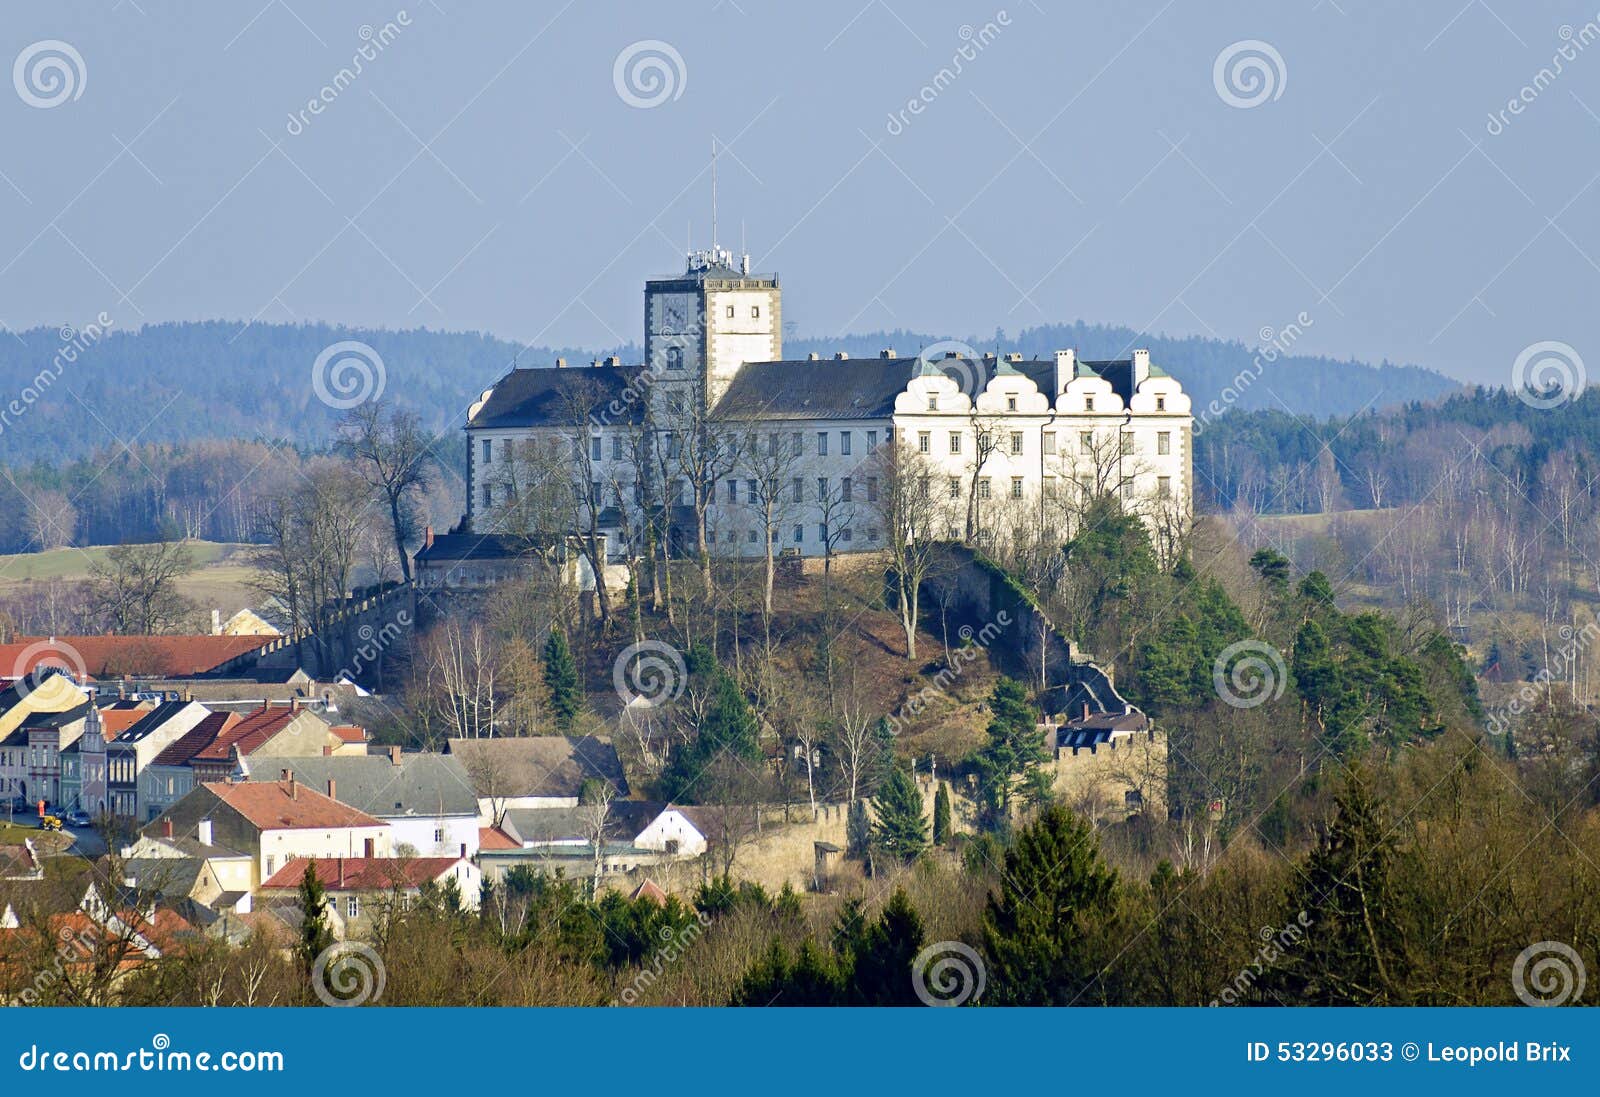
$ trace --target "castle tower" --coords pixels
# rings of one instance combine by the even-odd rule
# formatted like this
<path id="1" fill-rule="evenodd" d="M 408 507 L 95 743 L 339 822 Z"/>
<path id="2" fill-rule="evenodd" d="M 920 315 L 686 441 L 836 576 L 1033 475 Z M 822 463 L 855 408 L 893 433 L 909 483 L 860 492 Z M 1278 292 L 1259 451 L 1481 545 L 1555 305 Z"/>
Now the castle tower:
<path id="1" fill-rule="evenodd" d="M 774 361 L 782 358 L 781 289 L 776 275 L 751 274 L 748 254 L 736 258 L 729 250 L 715 246 L 709 250 L 690 253 L 684 275 L 645 282 L 645 361 L 656 377 L 652 390 L 671 403 L 699 398 L 714 406 L 741 365 L 750 361 Z"/>

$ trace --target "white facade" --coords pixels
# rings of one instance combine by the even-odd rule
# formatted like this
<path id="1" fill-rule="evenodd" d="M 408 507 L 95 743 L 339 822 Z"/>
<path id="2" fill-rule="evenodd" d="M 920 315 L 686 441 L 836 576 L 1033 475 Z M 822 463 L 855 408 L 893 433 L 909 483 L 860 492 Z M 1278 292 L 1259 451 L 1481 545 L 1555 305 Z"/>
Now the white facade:
<path id="1" fill-rule="evenodd" d="M 381 825 L 322 828 L 304 827 L 263 830 L 260 834 L 257 865 L 258 879 L 265 881 L 295 857 L 324 858 L 382 858 L 392 856 L 391 827 L 385 823 Z"/>
<path id="2" fill-rule="evenodd" d="M 1087 501 L 1109 495 L 1145 519 L 1154 533 L 1183 524 L 1192 511 L 1192 408 L 1178 381 L 1151 363 L 1147 350 L 1117 362 L 1080 362 L 1070 349 L 1042 362 L 972 353 L 969 359 L 895 359 L 781 361 L 781 294 L 776 278 L 733 269 L 732 256 L 720 252 L 693 260 L 685 277 L 647 282 L 645 371 L 627 374 L 627 403 L 650 402 L 665 455 L 676 443 L 662 425 L 689 424 L 697 398 L 711 407 L 698 421 L 758 455 L 719 468 L 706 518 L 708 546 L 717 554 L 763 555 L 768 536 L 777 548 L 810 557 L 885 548 L 880 486 L 891 442 L 913 454 L 949 514 L 941 538 L 981 541 L 996 530 L 1030 523 L 1041 538 L 1065 540 Z M 574 461 L 575 478 L 592 479 L 603 502 L 635 531 L 640 521 L 632 483 L 638 475 L 630 448 L 639 429 L 604 413 L 581 424 L 474 422 L 495 391 L 490 389 L 468 418 L 474 533 L 492 533 L 505 498 L 496 498 L 496 465 L 527 439 L 585 448 L 585 462 Z M 720 417 L 730 387 L 751 367 L 775 382 L 771 400 L 744 398 Z M 654 493 L 680 509 L 693 501 L 687 468 L 669 471 Z M 615 537 L 610 558 L 629 555 L 629 537 Z M 816 377 L 816 401 L 804 390 L 807 377 Z M 896 378 L 892 391 L 880 392 L 885 378 Z"/>
<path id="3" fill-rule="evenodd" d="M 420 857 L 440 857 L 444 856 L 475 857 L 478 851 L 480 822 L 477 815 L 397 816 L 378 815 L 380 819 L 389 824 L 392 848 L 397 850 L 407 846 Z"/>

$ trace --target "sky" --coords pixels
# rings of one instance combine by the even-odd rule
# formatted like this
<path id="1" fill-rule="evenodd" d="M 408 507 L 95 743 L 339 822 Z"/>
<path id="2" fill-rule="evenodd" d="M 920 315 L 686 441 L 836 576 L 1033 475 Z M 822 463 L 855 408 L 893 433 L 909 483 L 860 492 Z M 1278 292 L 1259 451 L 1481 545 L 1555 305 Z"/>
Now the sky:
<path id="1" fill-rule="evenodd" d="M 104 311 L 117 327 L 208 318 L 484 331 L 530 344 L 608 346 L 641 338 L 643 280 L 682 270 L 684 250 L 711 242 L 711 146 L 718 144 L 719 241 L 781 276 L 791 330 L 810 336 L 900 328 L 958 336 L 1078 320 L 1257 343 L 1264 329 L 1305 328 L 1295 351 L 1426 365 L 1461 379 L 1503 385 L 1523 348 L 1551 340 L 1600 359 L 1600 13 L 1575 3 L 1283 1 L 1268 2 L 978 3 L 890 0 L 774 4 L 743 0 L 624 3 L 279 0 L 200 4 L 134 0 L 9 3 L 0 30 L 0 61 L 11 61 L 12 88 L 0 87 L 0 326 L 85 325 Z"/>

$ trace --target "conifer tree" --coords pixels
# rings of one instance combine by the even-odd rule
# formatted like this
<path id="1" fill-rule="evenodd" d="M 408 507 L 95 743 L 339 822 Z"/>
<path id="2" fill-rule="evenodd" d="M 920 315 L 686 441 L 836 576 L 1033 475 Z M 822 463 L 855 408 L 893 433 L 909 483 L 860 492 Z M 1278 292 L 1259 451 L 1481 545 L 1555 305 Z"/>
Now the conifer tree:
<path id="1" fill-rule="evenodd" d="M 1047 788 L 1043 766 L 1051 756 L 1021 682 L 1003 677 L 996 684 L 989 700 L 991 719 L 987 729 L 988 741 L 974 757 L 974 766 L 977 772 L 980 821 L 990 830 L 1002 830 L 1008 825 L 1013 804 L 1019 794 L 1026 792 L 1034 799 L 1040 799 Z"/>
<path id="2" fill-rule="evenodd" d="M 335 942 L 328 923 L 326 891 L 317 874 L 314 860 L 308 862 L 298 890 L 301 918 L 300 936 L 298 950 L 308 974 L 320 955 Z"/>
<path id="3" fill-rule="evenodd" d="M 949 845 L 953 839 L 951 802 L 948 783 L 941 781 L 935 796 L 933 822 L 933 844 L 940 847 Z"/>
<path id="4" fill-rule="evenodd" d="M 563 732 L 570 732 L 583 705 L 581 688 L 575 663 L 564 632 L 558 628 L 552 628 L 543 651 L 544 678 L 549 694 L 549 703 L 556 726 Z"/>
<path id="5" fill-rule="evenodd" d="M 926 849 L 928 838 L 928 824 L 923 812 L 922 796 L 913 776 L 906 770 L 897 766 L 891 770 L 873 799 L 873 810 L 876 820 L 872 830 L 872 840 L 878 849 L 901 863 L 911 863 Z"/>

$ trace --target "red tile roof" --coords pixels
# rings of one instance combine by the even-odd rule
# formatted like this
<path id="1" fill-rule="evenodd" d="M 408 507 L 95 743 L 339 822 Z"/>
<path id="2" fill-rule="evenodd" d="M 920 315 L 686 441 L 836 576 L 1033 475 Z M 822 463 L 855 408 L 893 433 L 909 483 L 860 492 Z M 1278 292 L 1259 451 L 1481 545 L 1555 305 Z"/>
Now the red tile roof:
<path id="1" fill-rule="evenodd" d="M 154 764 L 169 766 L 186 765 L 205 748 L 211 745 L 219 736 L 227 733 L 241 718 L 237 712 L 213 712 L 200 721 L 194 728 L 164 749 L 154 760 Z"/>
<path id="2" fill-rule="evenodd" d="M 364 827 L 383 827 L 382 821 L 341 803 L 297 782 L 271 781 L 238 783 L 206 782 L 202 786 L 246 819 L 259 830 Z"/>
<path id="3" fill-rule="evenodd" d="M 417 888 L 444 875 L 463 859 L 457 857 L 428 857 L 424 858 L 295 858 L 261 885 L 262 890 L 299 888 L 308 865 L 315 863 L 317 876 L 327 890 L 385 891 L 397 888 Z"/>
<path id="4" fill-rule="evenodd" d="M 358 744 L 367 742 L 367 732 L 363 727 L 352 725 L 335 725 L 330 728 L 331 732 L 346 743 Z"/>
<path id="5" fill-rule="evenodd" d="M 80 666 L 91 677 L 102 679 L 124 676 L 145 677 L 186 677 L 206 674 L 275 642 L 277 637 L 196 635 L 188 636 L 142 636 L 102 635 L 92 636 L 24 637 L 13 643 L 0 645 L 0 666 L 9 667 L 26 657 L 29 663 L 47 662 L 57 666 L 65 662 Z M 17 673 L 28 673 L 34 668 L 28 665 Z"/>
<path id="6" fill-rule="evenodd" d="M 521 849 L 521 845 L 504 831 L 497 827 L 485 827 L 479 829 L 480 841 L 480 850 L 490 850 Z"/>
<path id="7" fill-rule="evenodd" d="M 118 708 L 101 710 L 102 728 L 103 737 L 109 742 L 124 731 L 128 729 L 149 714 L 150 708 Z"/>
<path id="8" fill-rule="evenodd" d="M 192 756 L 201 761 L 227 761 L 233 757 L 233 748 L 237 747 L 239 756 L 248 755 L 283 729 L 302 710 L 289 706 L 267 706 L 243 715 L 239 721 L 218 735 L 207 745 Z"/>

